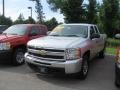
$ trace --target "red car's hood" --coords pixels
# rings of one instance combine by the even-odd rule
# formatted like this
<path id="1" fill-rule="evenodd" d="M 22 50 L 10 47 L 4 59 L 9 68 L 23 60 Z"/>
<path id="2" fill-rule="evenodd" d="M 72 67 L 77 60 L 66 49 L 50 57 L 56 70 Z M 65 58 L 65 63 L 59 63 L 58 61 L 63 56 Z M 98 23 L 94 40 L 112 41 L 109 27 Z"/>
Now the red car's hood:
<path id="1" fill-rule="evenodd" d="M 7 42 L 15 40 L 19 38 L 22 38 L 22 36 L 16 35 L 0 35 L 0 42 Z"/>

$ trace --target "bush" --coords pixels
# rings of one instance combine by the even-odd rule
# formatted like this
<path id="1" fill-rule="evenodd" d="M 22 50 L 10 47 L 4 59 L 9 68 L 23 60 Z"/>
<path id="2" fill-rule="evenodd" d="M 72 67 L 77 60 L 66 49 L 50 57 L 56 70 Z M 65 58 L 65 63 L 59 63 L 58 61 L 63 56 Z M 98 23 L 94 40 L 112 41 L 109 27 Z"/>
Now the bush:
<path id="1" fill-rule="evenodd" d="M 107 46 L 110 47 L 118 47 L 116 46 L 120 45 L 120 40 L 118 39 L 109 38 L 107 41 Z"/>

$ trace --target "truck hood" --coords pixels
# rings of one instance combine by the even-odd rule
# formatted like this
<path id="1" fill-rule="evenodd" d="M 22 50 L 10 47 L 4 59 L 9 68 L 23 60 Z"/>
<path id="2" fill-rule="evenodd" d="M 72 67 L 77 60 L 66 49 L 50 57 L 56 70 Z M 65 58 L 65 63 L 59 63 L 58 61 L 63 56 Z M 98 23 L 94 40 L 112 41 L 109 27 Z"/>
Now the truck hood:
<path id="1" fill-rule="evenodd" d="M 0 42 L 9 42 L 10 41 L 18 39 L 16 38 L 21 38 L 21 36 L 17 35 L 0 35 Z"/>
<path id="2" fill-rule="evenodd" d="M 77 42 L 81 43 L 86 40 L 84 39 L 86 38 L 78 37 L 61 37 L 51 36 L 47 36 L 45 37 L 44 37 L 32 40 L 29 42 L 28 41 L 28 46 L 31 46 L 41 48 L 56 48 L 57 50 L 57 48 L 61 49 L 72 48 L 77 44 L 79 43 Z"/>

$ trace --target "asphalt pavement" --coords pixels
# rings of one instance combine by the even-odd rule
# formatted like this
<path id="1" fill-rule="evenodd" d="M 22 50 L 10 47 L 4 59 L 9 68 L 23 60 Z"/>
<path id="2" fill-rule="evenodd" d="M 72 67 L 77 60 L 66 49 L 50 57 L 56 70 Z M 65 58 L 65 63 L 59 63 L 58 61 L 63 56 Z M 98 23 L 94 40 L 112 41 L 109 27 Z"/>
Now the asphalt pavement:
<path id="1" fill-rule="evenodd" d="M 63 76 L 59 77 L 61 76 L 42 75 L 38 74 L 34 72 L 25 65 L 20 66 L 16 67 L 14 67 L 10 65 L 0 64 L 0 90 L 119 90 L 119 89 L 115 87 L 114 82 L 114 71 L 115 73 L 114 67 L 115 57 L 113 56 L 106 56 L 105 59 L 97 59 L 93 60 L 90 64 L 90 68 L 89 73 L 87 79 L 82 81 L 83 80 L 76 79 L 73 77 Z"/>

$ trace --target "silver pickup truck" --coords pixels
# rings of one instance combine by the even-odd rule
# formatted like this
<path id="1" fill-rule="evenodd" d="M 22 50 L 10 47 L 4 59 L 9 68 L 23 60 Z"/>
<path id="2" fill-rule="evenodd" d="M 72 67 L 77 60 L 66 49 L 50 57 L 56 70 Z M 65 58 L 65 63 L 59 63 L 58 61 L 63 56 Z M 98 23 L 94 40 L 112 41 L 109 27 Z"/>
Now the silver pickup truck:
<path id="1" fill-rule="evenodd" d="M 78 78 L 85 79 L 88 73 L 89 69 L 89 61 L 91 61 L 97 54 L 100 58 L 104 58 L 104 53 L 106 45 L 106 40 L 107 36 L 104 34 L 100 34 L 100 33 L 96 25 L 90 24 L 61 24 L 63 25 L 58 25 L 48 36 L 41 38 L 36 39 L 29 42 L 28 43 L 27 45 L 28 49 L 27 53 L 25 55 L 25 59 L 29 67 L 36 71 L 45 72 L 62 72 L 66 74 L 75 74 Z"/>

